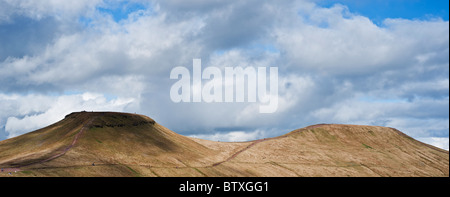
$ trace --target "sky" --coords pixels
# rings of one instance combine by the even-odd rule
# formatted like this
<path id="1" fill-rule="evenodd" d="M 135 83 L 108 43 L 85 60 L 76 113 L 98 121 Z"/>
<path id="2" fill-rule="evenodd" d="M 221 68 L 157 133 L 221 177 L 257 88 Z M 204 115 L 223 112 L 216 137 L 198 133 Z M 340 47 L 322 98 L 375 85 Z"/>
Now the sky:
<path id="1" fill-rule="evenodd" d="M 331 123 L 386 126 L 395 128 L 419 140 L 449 150 L 449 1 L 400 0 L 369 0 L 365 1 L 347 0 L 288 0 L 274 1 L 248 0 L 244 1 L 194 0 L 133 0 L 125 1 L 91 0 L 68 1 L 0 0 L 0 140 L 14 137 L 57 122 L 73 111 L 117 111 L 144 114 L 170 129 L 183 135 L 223 141 L 243 141 L 276 136 L 310 125 L 321 123 Z M 192 61 L 197 58 L 201 59 L 203 67 L 278 67 L 278 110 L 273 113 L 258 113 L 259 102 L 225 103 L 173 103 L 168 92 L 176 80 L 170 79 L 170 71 L 179 65 L 192 70 Z"/>

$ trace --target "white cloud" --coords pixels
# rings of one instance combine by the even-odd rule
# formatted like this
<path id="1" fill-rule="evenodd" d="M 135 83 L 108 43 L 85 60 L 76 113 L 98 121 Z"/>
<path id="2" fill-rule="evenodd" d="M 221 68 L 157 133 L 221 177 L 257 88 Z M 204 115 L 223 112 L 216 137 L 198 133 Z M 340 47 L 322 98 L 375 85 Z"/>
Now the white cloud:
<path id="1" fill-rule="evenodd" d="M 431 145 L 438 147 L 442 149 L 449 150 L 449 138 L 447 137 L 429 137 L 427 138 L 418 138 L 418 140 Z"/>
<path id="2" fill-rule="evenodd" d="M 33 18 L 39 20 L 45 17 L 51 16 L 53 17 L 62 18 L 73 17 L 92 9 L 103 0 L 84 0 L 70 1 L 48 0 L 42 0 L 38 1 L 32 0 L 1 0 L 0 2 L 0 11 L 4 11 L 1 8 L 3 6 L 5 12 L 0 12 L 5 14 L 0 21 L 1 24 L 2 20 L 9 20 L 11 15 L 22 15 Z"/>
<path id="3" fill-rule="evenodd" d="M 53 43 L 48 45 L 41 53 L 34 56 L 8 57 L 4 62 L 0 62 L 0 75 L 3 79 L 14 78 L 15 83 L 24 86 L 31 84 L 42 86 L 49 84 L 57 86 L 69 86 L 94 80 L 100 77 L 108 77 L 112 75 L 130 75 L 137 76 L 142 75 L 159 77 L 180 60 L 192 59 L 190 54 L 198 47 L 185 41 L 190 37 L 195 36 L 202 27 L 201 20 L 196 19 L 167 24 L 164 13 L 155 16 L 144 15 L 135 20 L 125 22 L 119 24 L 109 20 L 107 24 L 100 24 L 84 31 L 65 35 L 55 38 Z M 172 53 L 175 57 L 178 53 L 180 57 L 173 58 Z"/>
<path id="4" fill-rule="evenodd" d="M 259 139 L 266 137 L 266 135 L 264 131 L 260 130 L 256 130 L 251 132 L 238 131 L 226 132 L 210 134 L 191 135 L 188 137 L 191 137 L 210 140 L 214 141 L 231 142 L 241 142 Z"/>
<path id="5" fill-rule="evenodd" d="M 434 52 L 442 56 L 445 51 L 443 47 L 448 46 L 448 21 L 437 20 L 429 21 L 417 21 L 394 19 L 387 19 L 381 27 L 376 25 L 367 17 L 351 14 L 341 4 L 330 8 L 316 8 L 305 16 L 290 16 L 295 25 L 289 24 L 280 25 L 274 29 L 274 35 L 277 40 L 278 47 L 282 49 L 292 61 L 291 66 L 304 68 L 333 75 L 338 74 L 350 75 L 359 74 L 367 75 L 376 72 L 411 66 L 417 58 Z"/>

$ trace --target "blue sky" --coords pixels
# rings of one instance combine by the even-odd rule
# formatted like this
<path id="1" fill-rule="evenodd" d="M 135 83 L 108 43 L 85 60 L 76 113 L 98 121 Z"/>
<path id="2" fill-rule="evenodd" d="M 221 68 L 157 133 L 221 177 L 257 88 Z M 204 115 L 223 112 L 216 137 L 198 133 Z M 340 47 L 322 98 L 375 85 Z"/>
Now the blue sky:
<path id="1" fill-rule="evenodd" d="M 127 19 L 129 14 L 140 10 L 146 10 L 152 7 L 150 7 L 150 6 L 140 2 L 136 2 L 120 1 L 121 2 L 110 4 L 106 4 L 108 5 L 103 7 L 101 6 L 97 7 L 97 10 L 102 13 L 106 13 L 111 15 L 112 16 L 114 21 L 118 22 L 121 20 Z"/>
<path id="2" fill-rule="evenodd" d="M 0 140 L 22 134 L 58 121 L 73 111 L 121 111 L 144 114 L 180 134 L 208 138 L 220 136 L 221 141 L 254 139 L 280 135 L 295 129 L 318 123 L 362 124 L 394 127 L 413 137 L 448 150 L 449 122 L 449 44 L 448 1 L 369 0 L 365 1 L 336 0 L 270 1 L 249 0 L 245 1 L 175 0 L 144 0 L 122 1 L 96 0 L 64 1 L 0 0 Z M 279 67 L 279 105 L 277 113 L 261 114 L 256 110 L 260 103 L 172 103 L 168 92 L 175 81 L 169 78 L 171 69 L 178 66 L 192 68 L 193 58 L 202 58 L 202 67 L 213 66 L 220 68 L 232 66 Z"/>
<path id="3" fill-rule="evenodd" d="M 418 19 L 439 18 L 448 21 L 449 17 L 449 2 L 444 0 L 365 0 L 361 1 L 349 0 L 319 0 L 317 5 L 321 5 L 327 7 L 334 5 L 336 3 L 342 4 L 347 6 L 351 12 L 354 12 L 368 17 L 377 23 L 381 23 L 384 19 L 389 18 Z"/>

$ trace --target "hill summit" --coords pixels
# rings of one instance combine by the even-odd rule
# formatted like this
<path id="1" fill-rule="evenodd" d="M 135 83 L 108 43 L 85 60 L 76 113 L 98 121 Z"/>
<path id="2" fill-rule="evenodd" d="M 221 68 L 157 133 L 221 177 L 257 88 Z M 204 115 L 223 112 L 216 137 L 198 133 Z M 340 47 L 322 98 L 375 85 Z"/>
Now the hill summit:
<path id="1" fill-rule="evenodd" d="M 449 152 L 418 141 L 393 128 L 374 126 L 324 124 L 310 126 L 296 130 L 281 136 L 246 142 L 218 142 L 182 136 L 166 128 L 147 116 L 127 113 L 109 112 L 75 112 L 66 116 L 63 120 L 41 129 L 0 142 L 0 176 L 164 176 L 339 176 L 449 176 Z"/>

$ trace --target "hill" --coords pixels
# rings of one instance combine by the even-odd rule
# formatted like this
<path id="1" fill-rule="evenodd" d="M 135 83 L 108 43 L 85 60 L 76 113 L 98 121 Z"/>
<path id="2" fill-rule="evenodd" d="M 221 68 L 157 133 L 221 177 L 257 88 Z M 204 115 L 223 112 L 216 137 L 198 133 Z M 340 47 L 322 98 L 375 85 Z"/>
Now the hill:
<path id="1" fill-rule="evenodd" d="M 135 114 L 111 112 L 76 112 L 68 115 L 62 120 L 52 125 L 23 135 L 0 142 L 0 166 L 3 170 L 0 176 L 153 176 L 161 177 L 172 176 L 444 176 L 449 177 L 449 152 L 418 141 L 393 128 L 374 126 L 322 124 L 299 129 L 278 137 L 245 142 L 216 142 L 183 136 L 171 131 L 148 117 Z"/>

